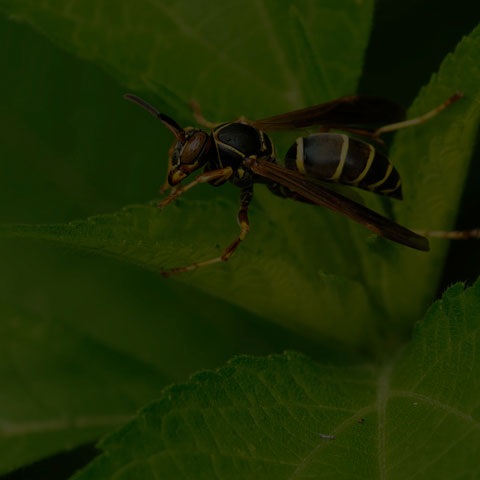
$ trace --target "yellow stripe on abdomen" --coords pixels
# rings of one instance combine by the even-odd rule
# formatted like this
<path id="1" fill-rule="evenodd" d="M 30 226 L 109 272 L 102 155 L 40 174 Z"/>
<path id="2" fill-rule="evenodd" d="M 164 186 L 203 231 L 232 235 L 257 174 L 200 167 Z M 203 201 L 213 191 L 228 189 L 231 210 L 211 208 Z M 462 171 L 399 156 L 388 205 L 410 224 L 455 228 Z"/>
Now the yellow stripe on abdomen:
<path id="1" fill-rule="evenodd" d="M 349 137 L 344 134 L 339 134 L 342 138 L 342 145 L 340 155 L 340 159 L 336 169 L 334 173 L 328 180 L 332 181 L 336 181 L 340 179 L 345 163 L 348 152 L 349 144 Z"/>
<path id="2" fill-rule="evenodd" d="M 370 169 L 373 162 L 373 160 L 375 156 L 375 150 L 373 146 L 369 144 L 367 144 L 370 150 L 370 152 L 366 163 L 364 168 L 358 177 L 354 180 L 350 182 L 353 185 L 358 185 L 364 178 Z"/>
<path id="3" fill-rule="evenodd" d="M 301 137 L 296 140 L 297 147 L 296 150 L 296 164 L 297 170 L 301 173 L 305 175 L 306 173 L 304 161 L 304 139 Z"/>
<path id="4" fill-rule="evenodd" d="M 385 175 L 382 179 L 377 182 L 373 184 L 368 185 L 367 188 L 370 190 L 372 190 L 378 187 L 384 183 L 387 180 L 391 173 L 393 169 L 393 164 L 389 163 Z"/>

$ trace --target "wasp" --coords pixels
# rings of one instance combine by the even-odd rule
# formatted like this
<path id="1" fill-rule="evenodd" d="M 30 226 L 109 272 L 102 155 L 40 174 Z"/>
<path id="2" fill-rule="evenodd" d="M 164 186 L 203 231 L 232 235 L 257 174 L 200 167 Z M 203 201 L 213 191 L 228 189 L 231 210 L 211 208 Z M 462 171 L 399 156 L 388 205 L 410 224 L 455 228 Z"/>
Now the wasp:
<path id="1" fill-rule="evenodd" d="M 325 103 L 251 122 L 244 118 L 217 125 L 206 120 L 194 103 L 194 115 L 199 124 L 210 129 L 210 133 L 195 127 L 181 128 L 173 118 L 159 112 L 147 102 L 132 94 L 126 94 L 124 98 L 140 105 L 160 120 L 174 135 L 175 139 L 168 156 L 167 179 L 161 191 L 171 187 L 170 194 L 157 205 L 162 208 L 196 185 L 204 183 L 217 187 L 229 181 L 240 189 L 240 208 L 237 218 L 241 233 L 218 257 L 162 272 L 164 277 L 193 270 L 206 265 L 229 260 L 250 230 L 248 211 L 255 184 L 265 184 L 272 193 L 278 196 L 325 207 L 344 215 L 361 224 L 377 235 L 417 250 L 429 251 L 429 243 L 427 238 L 404 227 L 352 200 L 324 186 L 322 182 L 336 182 L 397 199 L 402 199 L 401 178 L 397 170 L 386 156 L 372 145 L 383 133 L 422 123 L 437 114 L 463 95 L 459 91 L 441 105 L 422 116 L 404 121 L 404 112 L 397 104 L 383 98 L 353 95 L 344 97 Z M 282 130 L 303 129 L 314 126 L 321 126 L 321 131 L 297 139 L 287 152 L 283 166 L 279 164 L 272 141 L 266 132 Z M 181 184 L 185 179 L 202 168 L 201 172 L 192 182 Z"/>

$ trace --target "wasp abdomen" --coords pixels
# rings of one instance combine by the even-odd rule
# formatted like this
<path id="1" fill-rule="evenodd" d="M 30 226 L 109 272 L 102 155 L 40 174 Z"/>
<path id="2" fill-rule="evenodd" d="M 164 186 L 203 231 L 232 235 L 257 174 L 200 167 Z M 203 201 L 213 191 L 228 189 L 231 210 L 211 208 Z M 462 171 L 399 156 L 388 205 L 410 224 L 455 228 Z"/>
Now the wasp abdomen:
<path id="1" fill-rule="evenodd" d="M 326 133 L 319 133 L 298 138 L 287 153 L 285 160 L 286 168 L 298 171 L 313 178 L 325 181 L 337 182 L 354 186 L 374 192 L 402 199 L 401 180 L 398 172 L 388 158 L 379 152 L 370 144 L 350 137 L 344 134 Z"/>

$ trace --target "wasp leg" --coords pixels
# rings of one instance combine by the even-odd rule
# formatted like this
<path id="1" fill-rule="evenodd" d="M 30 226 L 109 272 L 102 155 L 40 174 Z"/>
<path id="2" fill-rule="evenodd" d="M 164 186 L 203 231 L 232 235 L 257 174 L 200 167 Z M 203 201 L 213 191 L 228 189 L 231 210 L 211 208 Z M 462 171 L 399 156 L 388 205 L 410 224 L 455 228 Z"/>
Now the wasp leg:
<path id="1" fill-rule="evenodd" d="M 169 277 L 175 274 L 191 271 L 201 267 L 215 263 L 228 261 L 250 230 L 250 226 L 248 218 L 248 207 L 253 196 L 253 188 L 248 188 L 242 191 L 240 202 L 241 206 L 240 210 L 237 216 L 237 221 L 241 230 L 240 234 L 225 250 L 221 256 L 205 261 L 195 263 L 185 267 L 176 268 L 160 273 L 164 277 Z"/>
<path id="2" fill-rule="evenodd" d="M 202 115 L 200 107 L 198 103 L 192 100 L 189 103 L 192 108 L 194 117 L 197 123 L 202 126 L 208 128 L 213 129 L 221 123 L 215 123 L 208 120 Z M 245 123 L 249 123 L 245 116 L 241 115 L 243 116 L 238 117 L 234 122 Z"/>
<path id="3" fill-rule="evenodd" d="M 463 97 L 463 92 L 457 92 L 440 105 L 429 112 L 421 116 L 408 120 L 396 123 L 386 125 L 379 128 L 372 134 L 374 138 L 378 137 L 384 133 L 393 131 L 397 130 L 411 126 L 421 124 L 430 119 L 438 114 L 454 102 L 458 100 Z"/>
<path id="4" fill-rule="evenodd" d="M 233 171 L 231 167 L 226 167 L 226 168 L 205 172 L 199 175 L 196 179 L 184 186 L 177 186 L 171 194 L 160 202 L 158 204 L 158 208 L 163 208 L 191 188 L 198 184 L 204 183 L 219 179 L 226 180 L 232 175 Z"/>
<path id="5" fill-rule="evenodd" d="M 166 178 L 162 186 L 159 191 L 160 194 L 163 194 L 170 186 L 169 182 L 168 181 L 169 174 L 172 167 L 172 156 L 173 150 L 175 146 L 176 141 L 170 148 L 168 152 L 168 156 L 167 173 Z"/>
<path id="6" fill-rule="evenodd" d="M 366 138 L 367 140 L 374 141 L 382 145 L 385 144 L 383 140 L 376 135 L 376 131 L 372 131 L 370 130 L 350 127 L 338 126 L 331 126 L 329 130 L 341 130 L 339 131 L 350 133 L 357 136 Z"/>
<path id="7" fill-rule="evenodd" d="M 366 138 L 367 139 L 378 143 L 384 145 L 384 141 L 376 136 L 375 135 L 375 131 L 364 129 L 357 128 L 341 125 L 333 125 L 335 124 L 327 125 L 328 124 L 322 126 L 316 131 L 319 133 L 328 133 L 332 130 L 338 130 L 344 132 L 350 133 L 357 136 Z"/>
<path id="8" fill-rule="evenodd" d="M 440 238 L 457 240 L 476 239 L 480 239 L 480 230 L 478 227 L 477 229 L 458 231 L 423 231 L 421 232 L 415 231 L 421 235 L 432 238 Z"/>
<path id="9" fill-rule="evenodd" d="M 212 129 L 213 129 L 220 124 L 216 123 L 215 123 L 208 120 L 202 115 L 200 107 L 198 103 L 192 100 L 189 103 L 193 111 L 193 114 L 195 119 L 198 124 L 204 127 Z"/>

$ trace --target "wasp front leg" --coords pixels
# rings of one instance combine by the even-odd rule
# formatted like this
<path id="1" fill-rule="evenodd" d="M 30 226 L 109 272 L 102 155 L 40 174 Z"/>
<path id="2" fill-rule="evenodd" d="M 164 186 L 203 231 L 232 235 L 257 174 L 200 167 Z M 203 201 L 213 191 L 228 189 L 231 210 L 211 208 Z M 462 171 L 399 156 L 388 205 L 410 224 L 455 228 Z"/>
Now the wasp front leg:
<path id="1" fill-rule="evenodd" d="M 196 185 L 209 182 L 215 180 L 226 180 L 232 175 L 233 171 L 231 167 L 227 167 L 222 169 L 205 172 L 199 175 L 196 179 L 184 186 L 180 186 L 174 187 L 174 191 L 167 197 L 157 204 L 159 208 L 163 208 L 184 193 L 189 190 Z"/>
<path id="2" fill-rule="evenodd" d="M 187 272 L 215 263 L 228 261 L 249 232 L 250 230 L 250 226 L 248 218 L 248 208 L 253 196 L 253 187 L 250 187 L 242 190 L 240 202 L 241 206 L 240 210 L 237 216 L 237 221 L 240 227 L 241 231 L 239 235 L 225 250 L 221 256 L 213 258 L 209 260 L 195 263 L 185 267 L 175 268 L 161 273 L 163 277 L 169 277 L 175 274 Z"/>
<path id="3" fill-rule="evenodd" d="M 167 173 L 165 180 L 162 186 L 159 191 L 160 194 L 163 194 L 170 186 L 168 180 L 171 168 L 172 168 L 172 156 L 174 148 L 176 143 L 173 143 L 168 152 L 168 156 Z"/>

